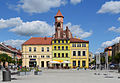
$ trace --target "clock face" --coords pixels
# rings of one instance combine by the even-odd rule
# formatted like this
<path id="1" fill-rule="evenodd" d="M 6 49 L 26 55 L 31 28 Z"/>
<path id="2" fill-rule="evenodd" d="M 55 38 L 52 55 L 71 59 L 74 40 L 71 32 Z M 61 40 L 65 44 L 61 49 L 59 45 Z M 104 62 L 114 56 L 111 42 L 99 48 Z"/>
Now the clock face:
<path id="1" fill-rule="evenodd" d="M 57 20 L 60 21 L 61 19 L 61 17 L 58 17 Z"/>

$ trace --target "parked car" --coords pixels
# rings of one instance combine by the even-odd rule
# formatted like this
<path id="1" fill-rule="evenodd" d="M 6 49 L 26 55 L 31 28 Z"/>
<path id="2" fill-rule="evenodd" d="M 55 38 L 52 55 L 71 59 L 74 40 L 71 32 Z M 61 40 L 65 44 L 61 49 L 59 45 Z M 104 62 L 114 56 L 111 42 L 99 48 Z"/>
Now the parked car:
<path id="1" fill-rule="evenodd" d="M 110 64 L 109 67 L 111 69 L 118 69 L 119 65 L 117 64 Z"/>

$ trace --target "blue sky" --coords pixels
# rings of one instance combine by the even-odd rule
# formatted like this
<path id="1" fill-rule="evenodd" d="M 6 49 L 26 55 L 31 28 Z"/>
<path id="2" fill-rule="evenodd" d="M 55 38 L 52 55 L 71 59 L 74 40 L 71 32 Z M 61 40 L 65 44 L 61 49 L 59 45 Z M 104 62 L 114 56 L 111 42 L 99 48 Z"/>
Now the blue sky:
<path id="1" fill-rule="evenodd" d="M 85 40 L 89 40 L 90 42 L 90 51 L 94 53 L 99 52 L 100 52 L 107 46 L 113 45 L 113 44 L 118 42 L 120 38 L 119 36 L 120 30 L 120 4 L 120 0 L 71 0 L 0 0 L 0 41 L 13 46 L 19 48 L 20 44 L 27 40 L 32 36 L 37 37 L 51 36 L 54 32 L 54 17 L 59 9 L 60 9 L 62 13 L 64 16 L 64 26 L 69 26 L 70 30 L 72 30 L 73 35 Z"/>

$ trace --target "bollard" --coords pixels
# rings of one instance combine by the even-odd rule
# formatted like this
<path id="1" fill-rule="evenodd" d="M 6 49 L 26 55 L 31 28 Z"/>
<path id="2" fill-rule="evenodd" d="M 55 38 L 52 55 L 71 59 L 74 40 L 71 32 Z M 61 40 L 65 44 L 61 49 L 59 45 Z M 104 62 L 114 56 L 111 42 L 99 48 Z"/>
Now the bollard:
<path id="1" fill-rule="evenodd" d="M 11 72 L 9 71 L 3 71 L 3 81 L 11 81 Z"/>

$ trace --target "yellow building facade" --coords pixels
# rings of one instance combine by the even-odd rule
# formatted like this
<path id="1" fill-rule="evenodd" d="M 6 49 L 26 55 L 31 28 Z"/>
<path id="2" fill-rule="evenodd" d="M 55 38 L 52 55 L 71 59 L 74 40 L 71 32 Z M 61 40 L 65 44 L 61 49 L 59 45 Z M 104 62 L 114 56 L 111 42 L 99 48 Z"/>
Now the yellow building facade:
<path id="1" fill-rule="evenodd" d="M 76 68 L 77 67 L 84 68 L 88 68 L 89 66 L 89 42 L 87 41 L 82 40 L 84 41 L 79 40 L 81 39 L 73 38 L 75 39 L 71 40 L 70 46 L 70 50 L 71 58 L 70 56 L 71 62 L 71 68 Z"/>
<path id="2" fill-rule="evenodd" d="M 56 67 L 62 67 L 62 68 L 66 67 L 70 67 L 70 62 L 69 64 L 70 60 L 70 40 L 60 39 L 62 40 L 58 39 L 60 40 L 56 39 L 53 39 L 52 42 L 52 50 L 53 54 L 52 58 L 53 56 L 52 60 L 55 61 L 57 61 L 61 63 L 56 65 L 58 66 Z M 64 63 L 64 62 L 68 62 L 69 63 Z"/>

